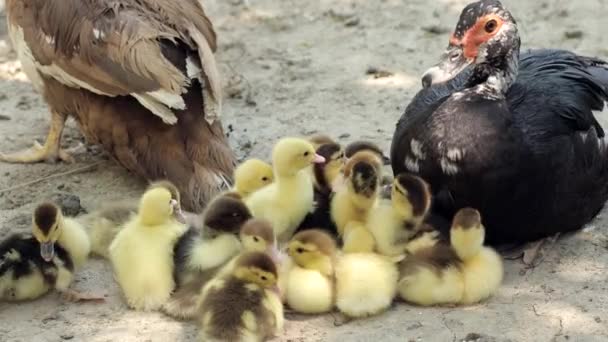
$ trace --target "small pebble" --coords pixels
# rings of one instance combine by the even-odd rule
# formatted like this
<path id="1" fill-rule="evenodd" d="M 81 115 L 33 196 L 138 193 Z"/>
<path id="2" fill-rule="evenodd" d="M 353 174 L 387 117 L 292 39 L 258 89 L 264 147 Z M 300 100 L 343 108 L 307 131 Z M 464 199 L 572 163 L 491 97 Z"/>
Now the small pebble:
<path id="1" fill-rule="evenodd" d="M 345 139 L 350 137 L 352 135 L 349 133 L 344 133 L 338 136 L 340 137 L 337 138 L 341 139 Z"/>
<path id="2" fill-rule="evenodd" d="M 564 33 L 564 37 L 567 39 L 579 39 L 583 37 L 583 31 L 579 30 L 570 30 L 572 31 L 567 31 Z"/>
<path id="3" fill-rule="evenodd" d="M 81 206 L 80 197 L 70 193 L 64 192 L 57 192 L 50 197 L 52 201 L 59 205 L 64 215 L 69 216 L 74 216 L 87 211 Z"/>
<path id="4" fill-rule="evenodd" d="M 447 32 L 451 31 L 447 28 L 442 26 L 436 25 L 430 25 L 428 26 L 423 26 L 421 29 L 426 32 L 437 35 L 449 33 Z"/>
<path id="5" fill-rule="evenodd" d="M 74 335 L 70 334 L 64 334 L 59 336 L 64 340 L 70 340 L 74 338 Z"/>
<path id="6" fill-rule="evenodd" d="M 359 17 L 353 17 L 345 22 L 344 25 L 347 27 L 351 27 L 358 26 L 360 24 L 360 20 Z"/>

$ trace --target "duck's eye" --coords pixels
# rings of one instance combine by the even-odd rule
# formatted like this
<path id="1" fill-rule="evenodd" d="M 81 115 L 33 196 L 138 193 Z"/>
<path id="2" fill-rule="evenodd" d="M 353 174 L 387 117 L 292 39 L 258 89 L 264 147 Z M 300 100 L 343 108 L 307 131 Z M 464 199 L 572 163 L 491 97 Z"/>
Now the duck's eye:
<path id="1" fill-rule="evenodd" d="M 253 237 L 254 242 L 259 242 L 259 238 L 256 236 Z"/>
<path id="2" fill-rule="evenodd" d="M 304 156 L 306 157 L 309 156 L 310 152 L 309 151 L 305 151 L 307 152 L 304 152 Z"/>
<path id="3" fill-rule="evenodd" d="M 495 31 L 497 27 L 497 21 L 493 19 L 491 20 L 489 20 L 485 25 L 485 30 L 487 33 L 491 33 Z"/>
<path id="4" fill-rule="evenodd" d="M 234 212 L 230 215 L 233 217 L 235 217 L 235 218 L 240 216 L 239 213 Z"/>
<path id="5" fill-rule="evenodd" d="M 265 276 L 261 276 L 261 280 L 264 281 L 268 280 L 267 279 L 267 277 Z"/>
<path id="6" fill-rule="evenodd" d="M 268 181 L 268 177 L 262 177 L 262 181 L 264 182 Z"/>
<path id="7" fill-rule="evenodd" d="M 304 253 L 304 249 L 302 248 L 298 248 L 297 247 L 296 252 L 300 254 Z"/>

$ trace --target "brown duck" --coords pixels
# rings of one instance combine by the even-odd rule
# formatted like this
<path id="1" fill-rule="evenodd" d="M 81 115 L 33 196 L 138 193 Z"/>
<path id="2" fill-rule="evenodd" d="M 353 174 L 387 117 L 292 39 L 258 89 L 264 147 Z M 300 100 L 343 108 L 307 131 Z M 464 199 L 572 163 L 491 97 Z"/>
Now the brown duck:
<path id="1" fill-rule="evenodd" d="M 51 124 L 45 143 L 20 152 L 0 155 L 0 161 L 22 163 L 63 160 L 68 162 L 73 160 L 67 151 L 60 148 L 60 141 L 66 118 L 74 117 L 88 142 L 102 145 L 114 159 L 129 170 L 150 180 L 165 178 L 175 183 L 182 194 L 184 208 L 198 211 L 214 193 L 227 186 L 231 179 L 235 161 L 224 134 L 219 117 L 221 110 L 221 85 L 214 55 L 216 48 L 216 33 L 200 2 L 196 0 L 6 0 L 10 35 L 24 70 L 36 89 L 43 95 L 50 108 Z"/>

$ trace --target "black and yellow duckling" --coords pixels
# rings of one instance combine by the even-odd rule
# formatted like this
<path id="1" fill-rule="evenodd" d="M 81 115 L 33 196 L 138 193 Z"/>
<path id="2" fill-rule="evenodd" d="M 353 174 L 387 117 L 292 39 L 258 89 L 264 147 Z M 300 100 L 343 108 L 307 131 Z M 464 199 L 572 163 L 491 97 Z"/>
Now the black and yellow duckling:
<path id="1" fill-rule="evenodd" d="M 115 274 L 115 278 L 121 287 L 129 307 L 138 310 L 152 310 L 160 308 L 169 298 L 175 287 L 173 249 L 178 239 L 186 230 L 186 226 L 175 217 L 179 212 L 177 201 L 173 199 L 170 191 L 161 187 L 147 190 L 141 198 L 138 213 L 121 228 L 109 248 L 109 254 Z"/>
<path id="2" fill-rule="evenodd" d="M 202 295 L 199 320 L 201 328 L 200 335 L 200 341 L 265 341 L 282 333 L 284 322 L 283 307 L 277 289 L 278 273 L 276 265 L 268 254 L 261 252 L 248 252 L 238 257 L 233 268 L 230 273 L 215 278 L 205 286 Z"/>
<path id="3" fill-rule="evenodd" d="M 91 254 L 108 259 L 109 255 L 108 249 L 113 240 L 118 232 L 124 225 L 127 221 L 137 214 L 138 205 L 137 201 L 129 200 L 120 200 L 110 203 L 104 203 L 96 210 L 76 218 L 85 228 L 89 236 L 91 243 Z M 171 192 L 171 198 L 177 201 L 176 210 L 176 218 L 185 223 L 186 219 L 181 211 L 181 199 L 179 191 L 175 185 L 171 182 L 166 180 L 160 180 L 151 183 L 146 189 L 159 188 L 165 188 Z"/>
<path id="4" fill-rule="evenodd" d="M 316 153 L 326 159 L 325 162 L 316 164 L 312 167 L 314 190 L 314 207 L 312 212 L 308 214 L 296 231 L 314 228 L 322 229 L 335 236 L 337 235 L 337 230 L 331 218 L 330 209 L 331 199 L 333 195 L 333 191 L 332 186 L 337 178 L 340 177 L 344 164 L 344 153 L 341 146 L 337 143 L 330 140 L 317 146 Z"/>
<path id="5" fill-rule="evenodd" d="M 366 229 L 365 224 L 369 211 L 378 204 L 379 192 L 379 182 L 382 173 L 380 160 L 375 153 L 367 151 L 360 151 L 348 160 L 344 168 L 345 185 L 340 188 L 332 198 L 331 207 L 331 216 L 343 241 L 343 249 L 347 252 L 373 252 L 374 244 L 373 237 L 370 232 Z"/>
<path id="6" fill-rule="evenodd" d="M 90 243 L 87 235 L 83 227 L 73 219 L 64 217 L 60 209 L 54 203 L 43 203 L 36 208 L 33 215 L 32 234 L 15 234 L 0 243 L 0 300 L 16 301 L 36 299 L 52 289 L 61 293 L 64 298 L 71 301 L 88 300 L 102 301 L 103 298 L 82 294 L 70 289 L 70 285 L 74 279 L 74 273 L 84 265 L 90 252 Z"/>
<path id="7" fill-rule="evenodd" d="M 333 309 L 335 300 L 335 290 L 334 267 L 336 256 L 338 251 L 335 240 L 323 230 L 309 229 L 296 234 L 289 243 L 287 250 L 293 264 L 284 276 L 286 278 L 284 288 L 287 305 L 296 312 L 311 314 L 328 312 Z"/>
<path id="8" fill-rule="evenodd" d="M 202 216 L 202 229 L 195 227 L 190 227 L 185 234 L 180 237 L 174 248 L 174 276 L 176 284 L 176 289 L 169 300 L 163 306 L 163 311 L 173 317 L 181 319 L 193 318 L 196 314 L 198 301 L 202 287 L 216 274 L 218 270 L 241 251 L 241 243 L 238 238 L 238 234 L 245 222 L 251 218 L 251 214 L 238 194 L 229 192 L 218 196 L 208 205 Z"/>
<path id="9" fill-rule="evenodd" d="M 404 173 L 397 176 L 393 182 L 390 198 L 381 198 L 378 205 L 371 209 L 367 218 L 366 225 L 374 237 L 376 251 L 386 256 L 397 256 L 405 253 L 408 243 L 420 228 L 431 206 L 431 193 L 428 184 L 419 177 Z"/>
<path id="10" fill-rule="evenodd" d="M 400 264 L 400 279 L 398 285 L 400 295 L 405 301 L 424 306 L 442 304 L 469 304 L 479 302 L 493 295 L 500 286 L 503 276 L 503 265 L 501 257 L 491 248 L 483 246 L 485 230 L 481 222 L 481 216 L 477 210 L 469 208 L 462 208 L 454 217 L 450 233 L 450 243 L 439 242 L 433 245 L 417 249 Z"/>

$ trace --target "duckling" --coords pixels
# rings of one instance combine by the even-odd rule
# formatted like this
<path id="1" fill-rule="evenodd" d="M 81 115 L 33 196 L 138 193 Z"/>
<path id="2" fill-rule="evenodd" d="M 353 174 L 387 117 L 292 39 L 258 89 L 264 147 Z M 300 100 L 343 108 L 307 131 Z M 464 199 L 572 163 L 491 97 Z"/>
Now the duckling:
<path id="1" fill-rule="evenodd" d="M 314 194 L 314 206 L 313 211 L 309 213 L 297 229 L 296 232 L 306 229 L 313 228 L 320 228 L 335 236 L 337 235 L 336 227 L 331 219 L 330 210 L 331 196 L 334 194 L 331 186 L 341 173 L 344 165 L 344 153 L 340 145 L 330 140 L 331 141 L 317 146 L 316 153 L 325 158 L 326 162 L 324 163 L 315 164 L 312 169 L 313 174 Z"/>
<path id="2" fill-rule="evenodd" d="M 337 250 L 336 244 L 333 238 L 323 230 L 312 229 L 296 233 L 288 245 L 288 253 L 295 264 L 291 267 L 286 275 L 286 301 L 290 308 L 297 312 L 309 314 L 322 313 L 331 311 L 334 305 L 334 263 Z"/>
<path id="3" fill-rule="evenodd" d="M 428 184 L 422 179 L 416 176 L 405 174 L 399 174 L 395 179 L 392 186 L 391 199 L 381 199 L 378 204 L 371 210 L 366 220 L 366 224 L 368 228 L 373 235 L 376 243 L 376 250 L 383 255 L 392 256 L 400 255 L 405 253 L 409 241 L 416 233 L 421 226 L 431 206 L 431 194 Z"/>
<path id="4" fill-rule="evenodd" d="M 291 237 L 298 226 L 313 207 L 313 188 L 311 176 L 309 169 L 313 163 L 322 163 L 326 160 L 317 154 L 311 144 L 306 140 L 295 138 L 283 138 L 275 146 L 273 150 L 273 162 L 275 182 L 261 189 L 249 196 L 245 201 L 255 217 L 264 218 L 271 222 L 277 238 L 279 242 L 287 242 Z"/>
<path id="5" fill-rule="evenodd" d="M 378 156 L 384 166 L 390 163 L 390 159 L 383 153 L 379 146 L 372 142 L 368 141 L 356 141 L 347 145 L 344 151 L 346 159 L 348 159 L 355 155 L 357 152 L 364 151 L 368 151 L 374 153 Z M 391 176 L 387 174 L 383 174 L 381 181 L 381 186 L 385 186 L 391 184 L 393 180 Z"/>
<path id="6" fill-rule="evenodd" d="M 77 292 L 69 288 L 74 278 L 74 273 L 84 265 L 90 252 L 90 244 L 86 233 L 81 225 L 73 219 L 64 217 L 60 209 L 54 203 L 41 203 L 35 210 L 33 215 L 32 234 L 15 234 L 0 243 L 0 300 L 14 301 L 29 300 L 37 298 L 53 289 L 61 293 L 64 299 L 72 301 L 90 300 L 97 301 L 103 301 L 102 297 L 91 296 Z"/>
<path id="7" fill-rule="evenodd" d="M 200 341 L 265 341 L 280 334 L 283 330 L 284 322 L 283 306 L 277 293 L 277 284 L 278 274 L 277 267 L 270 256 L 261 252 L 249 252 L 242 255 L 236 260 L 235 267 L 229 274 L 214 278 L 203 290 L 199 320 L 201 328 Z"/>
<path id="8" fill-rule="evenodd" d="M 96 210 L 90 213 L 78 217 L 77 220 L 85 227 L 91 242 L 91 254 L 107 259 L 109 258 L 109 254 L 108 250 L 109 246 L 118 232 L 124 224 L 136 215 L 138 206 L 136 201 L 126 200 L 121 200 L 108 204 L 104 204 Z M 164 188 L 170 191 L 173 199 L 177 200 L 179 210 L 176 213 L 176 219 L 184 223 L 186 219 L 181 211 L 180 196 L 178 189 L 173 183 L 165 180 L 159 180 L 150 184 L 147 189 L 158 188 Z"/>
<path id="9" fill-rule="evenodd" d="M 144 311 L 157 309 L 168 300 L 175 285 L 173 274 L 174 265 L 173 254 L 173 248 L 178 239 L 186 231 L 186 226 L 178 221 L 175 216 L 178 212 L 176 199 L 172 199 L 171 192 L 164 188 L 153 188 L 146 191 L 141 198 L 137 215 L 128 221 L 118 233 L 109 248 L 109 254 L 113 267 L 116 279 L 122 289 L 130 308 Z"/>
<path id="10" fill-rule="evenodd" d="M 169 300 L 162 307 L 163 311 L 170 316 L 180 319 L 190 319 L 196 316 L 201 289 L 228 261 L 239 253 L 241 249 L 241 243 L 237 236 L 245 222 L 251 218 L 251 214 L 239 195 L 235 193 L 230 192 L 219 195 L 209 203 L 202 216 L 203 220 L 202 229 L 190 226 L 185 234 L 180 237 L 173 250 L 174 267 L 174 277 L 176 284 L 176 289 Z"/>
<path id="11" fill-rule="evenodd" d="M 237 167 L 234 172 L 234 185 L 233 190 L 239 194 L 244 198 L 246 198 L 256 191 L 272 183 L 274 179 L 273 170 L 271 165 L 259 159 L 248 159 Z"/>
<path id="12" fill-rule="evenodd" d="M 346 253 L 339 257 L 335 267 L 336 290 L 336 306 L 340 312 L 350 318 L 366 317 L 383 312 L 390 306 L 397 293 L 398 270 L 395 261 L 388 257 L 373 253 Z"/>
<path id="13" fill-rule="evenodd" d="M 362 151 L 357 153 L 348 160 L 344 168 L 345 185 L 333 196 L 331 204 L 331 216 L 336 225 L 338 233 L 343 238 L 343 242 L 347 249 L 351 248 L 347 236 L 346 228 L 350 221 L 355 221 L 361 223 L 365 223 L 369 210 L 377 205 L 379 194 L 379 181 L 381 174 L 381 168 L 380 161 L 374 153 L 367 151 Z"/>
<path id="14" fill-rule="evenodd" d="M 477 210 L 470 208 L 463 208 L 457 212 L 454 218 L 450 232 L 450 243 L 439 242 L 431 246 L 417 249 L 400 264 L 399 294 L 405 301 L 424 306 L 440 304 L 469 304 L 478 302 L 490 297 L 500 286 L 503 276 L 503 266 L 501 258 L 493 249 L 483 246 L 485 230 L 481 222 L 481 216 Z"/>
<path id="15" fill-rule="evenodd" d="M 462 269 L 464 281 L 464 291 L 462 301 L 463 304 L 469 304 L 478 302 L 488 298 L 496 292 L 502 282 L 504 272 L 502 259 L 498 253 L 492 248 L 484 246 L 485 233 L 485 229 L 482 224 L 480 212 L 471 208 L 464 208 L 458 211 L 453 220 L 452 227 L 450 231 L 450 238 L 451 244 L 459 258 L 462 260 Z"/>

